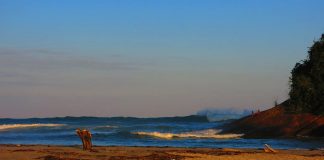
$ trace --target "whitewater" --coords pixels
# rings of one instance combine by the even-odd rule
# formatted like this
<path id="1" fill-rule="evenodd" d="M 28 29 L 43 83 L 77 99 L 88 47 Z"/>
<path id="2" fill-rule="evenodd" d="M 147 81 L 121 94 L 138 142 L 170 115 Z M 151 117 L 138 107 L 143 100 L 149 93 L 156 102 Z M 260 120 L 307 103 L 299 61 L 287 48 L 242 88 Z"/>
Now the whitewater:
<path id="1" fill-rule="evenodd" d="M 196 131 L 180 133 L 170 133 L 152 132 L 135 132 L 135 134 L 142 135 L 151 136 L 155 137 L 168 139 L 175 138 L 209 138 L 222 139 L 239 138 L 243 136 L 245 134 L 218 134 L 222 131 L 220 130 L 212 129 L 208 129 L 206 130 Z"/>
<path id="2" fill-rule="evenodd" d="M 0 125 L 0 131 L 3 130 L 13 129 L 18 128 L 22 128 L 37 127 L 53 127 L 62 126 L 65 124 L 42 124 L 36 123 L 38 124 L 6 124 Z"/>

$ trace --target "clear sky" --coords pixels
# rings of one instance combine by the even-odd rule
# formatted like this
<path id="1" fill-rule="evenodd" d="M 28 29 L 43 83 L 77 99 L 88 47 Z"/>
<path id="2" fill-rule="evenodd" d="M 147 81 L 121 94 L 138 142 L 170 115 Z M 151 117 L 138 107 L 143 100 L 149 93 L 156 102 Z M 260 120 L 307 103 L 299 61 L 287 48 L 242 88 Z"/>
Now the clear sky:
<path id="1" fill-rule="evenodd" d="M 60 116 L 136 116 L 143 117 L 185 115 L 193 114 L 204 108 L 238 108 L 263 109 L 272 107 L 274 100 L 282 101 L 286 99 L 289 89 L 288 83 L 291 70 L 297 62 L 305 58 L 308 48 L 324 31 L 324 0 L 177 0 L 57 0 L 53 1 L 35 0 L 0 0 L 0 117 L 37 117 Z"/>

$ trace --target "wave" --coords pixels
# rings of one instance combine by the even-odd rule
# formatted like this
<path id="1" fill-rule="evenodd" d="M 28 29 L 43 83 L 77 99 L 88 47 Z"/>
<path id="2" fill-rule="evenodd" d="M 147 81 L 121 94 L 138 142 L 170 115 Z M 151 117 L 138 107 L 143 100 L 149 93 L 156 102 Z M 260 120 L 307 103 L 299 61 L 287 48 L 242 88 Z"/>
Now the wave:
<path id="1" fill-rule="evenodd" d="M 248 115 L 252 112 L 251 111 L 246 109 L 242 110 L 243 109 L 227 108 L 220 109 L 218 108 L 211 108 L 209 109 L 204 109 L 197 112 L 197 115 L 204 116 L 206 116 L 209 121 L 211 122 L 222 121 L 238 119 Z"/>
<path id="2" fill-rule="evenodd" d="M 221 132 L 221 130 L 211 129 L 206 129 L 208 130 L 203 130 L 190 132 L 178 133 L 171 133 L 153 132 L 133 132 L 133 134 L 148 136 L 151 136 L 165 139 L 180 138 L 205 138 L 224 139 L 228 139 L 239 138 L 243 136 L 243 134 L 217 134 Z"/>
<path id="3" fill-rule="evenodd" d="M 38 127 L 54 127 L 63 126 L 66 124 L 43 124 L 38 123 L 34 124 L 6 124 L 0 125 L 0 130 L 5 130 L 19 128 L 23 128 Z"/>
<path id="4" fill-rule="evenodd" d="M 94 128 L 95 130 L 102 129 L 109 129 L 118 128 L 118 126 L 112 125 L 106 125 L 104 126 L 97 126 Z"/>
<path id="5" fill-rule="evenodd" d="M 189 116 L 185 116 L 165 117 L 152 117 L 148 118 L 128 117 L 84 117 L 86 116 L 80 117 L 73 117 L 69 116 L 65 117 L 60 117 L 40 118 L 26 118 L 22 119 L 6 118 L 0 118 L 0 121 L 7 123 L 14 122 L 12 121 L 17 122 L 23 123 L 24 121 L 37 122 L 35 123 L 42 122 L 66 122 L 64 121 L 72 122 L 87 123 L 104 122 L 102 121 L 109 122 L 123 122 L 128 121 L 126 122 L 141 123 L 145 123 L 150 122 L 148 123 L 155 122 L 173 122 L 171 123 L 178 122 L 209 122 L 206 116 L 204 114 L 203 116 L 199 115 L 191 115 Z"/>

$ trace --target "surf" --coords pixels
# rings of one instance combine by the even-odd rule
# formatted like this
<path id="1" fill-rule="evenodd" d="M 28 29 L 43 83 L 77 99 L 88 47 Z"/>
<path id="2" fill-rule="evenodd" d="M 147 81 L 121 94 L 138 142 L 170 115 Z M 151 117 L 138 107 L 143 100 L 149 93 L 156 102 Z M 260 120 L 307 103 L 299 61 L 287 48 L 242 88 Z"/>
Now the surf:
<path id="1" fill-rule="evenodd" d="M 204 138 L 223 139 L 230 139 L 239 138 L 243 136 L 243 134 L 218 134 L 222 131 L 221 130 L 211 129 L 205 129 L 207 130 L 194 131 L 190 132 L 176 133 L 172 133 L 164 132 L 166 133 L 160 132 L 133 132 L 133 134 L 145 136 L 150 136 L 164 139 L 181 138 Z"/>
<path id="2" fill-rule="evenodd" d="M 49 123 L 47 124 L 35 123 L 33 124 L 4 124 L 0 125 L 0 131 L 5 130 L 15 129 L 20 128 L 24 128 L 39 127 L 57 127 L 66 125 L 64 124 L 55 124 Z"/>

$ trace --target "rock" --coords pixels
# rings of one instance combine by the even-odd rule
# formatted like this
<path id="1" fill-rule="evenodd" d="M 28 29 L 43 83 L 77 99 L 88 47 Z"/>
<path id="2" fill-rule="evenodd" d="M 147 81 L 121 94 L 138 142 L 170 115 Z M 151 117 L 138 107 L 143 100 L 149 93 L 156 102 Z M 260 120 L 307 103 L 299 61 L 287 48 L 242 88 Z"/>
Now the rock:
<path id="1" fill-rule="evenodd" d="M 308 113 L 301 113 L 297 114 L 291 113 L 287 113 L 285 110 L 285 103 L 284 103 L 265 111 L 263 111 L 257 114 L 244 117 L 229 124 L 225 128 L 224 133 L 243 133 L 245 138 L 267 138 L 282 137 L 286 138 L 301 137 L 324 137 L 324 116 L 321 116 Z"/>

